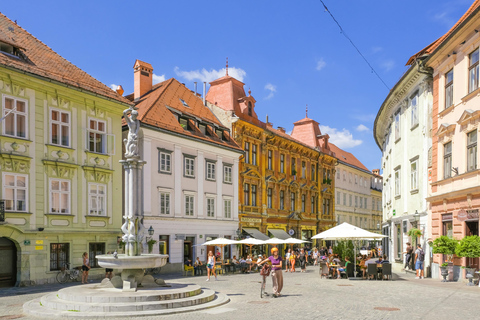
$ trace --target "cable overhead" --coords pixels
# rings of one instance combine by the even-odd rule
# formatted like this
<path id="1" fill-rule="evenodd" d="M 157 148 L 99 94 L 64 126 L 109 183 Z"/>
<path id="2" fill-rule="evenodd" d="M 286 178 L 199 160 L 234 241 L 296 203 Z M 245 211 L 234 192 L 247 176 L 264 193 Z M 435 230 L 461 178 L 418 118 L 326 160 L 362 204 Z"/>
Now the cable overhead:
<path id="1" fill-rule="evenodd" d="M 346 33 L 339 23 L 335 18 L 333 15 L 326 6 L 325 3 L 321 0 L 319 0 L 322 4 L 324 7 L 326 12 L 328 12 L 331 17 L 337 25 L 339 27 L 340 31 L 351 44 L 356 50 L 358 53 L 364 60 L 367 63 L 371 70 L 379 79 L 385 86 L 389 91 L 391 89 L 390 88 L 375 70 L 369 62 L 350 38 Z"/>

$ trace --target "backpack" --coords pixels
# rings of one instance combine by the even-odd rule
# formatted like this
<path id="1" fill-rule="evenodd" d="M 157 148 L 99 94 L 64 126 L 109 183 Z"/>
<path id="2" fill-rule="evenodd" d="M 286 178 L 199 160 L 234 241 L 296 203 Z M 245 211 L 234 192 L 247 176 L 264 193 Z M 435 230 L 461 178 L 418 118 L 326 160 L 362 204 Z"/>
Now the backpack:
<path id="1" fill-rule="evenodd" d="M 420 261 L 424 261 L 425 255 L 424 251 L 422 250 L 424 249 L 420 249 L 418 255 L 418 260 Z"/>
<path id="2" fill-rule="evenodd" d="M 260 271 L 260 275 L 264 276 L 268 276 L 270 275 L 271 267 L 268 263 L 265 263 Z"/>

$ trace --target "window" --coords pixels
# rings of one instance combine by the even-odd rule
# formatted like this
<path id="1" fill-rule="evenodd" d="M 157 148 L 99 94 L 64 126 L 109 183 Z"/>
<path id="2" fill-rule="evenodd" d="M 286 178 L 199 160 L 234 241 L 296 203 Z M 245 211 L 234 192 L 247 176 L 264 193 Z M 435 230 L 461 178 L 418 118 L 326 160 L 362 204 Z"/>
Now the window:
<path id="1" fill-rule="evenodd" d="M 268 150 L 268 155 L 267 168 L 268 170 L 272 170 L 272 154 L 273 154 L 272 150 Z"/>
<path id="2" fill-rule="evenodd" d="M 50 113 L 51 127 L 51 136 L 50 143 L 56 145 L 68 147 L 70 146 L 70 113 L 53 109 L 52 108 Z"/>
<path id="3" fill-rule="evenodd" d="M 367 198 L 364 198 L 364 207 L 366 210 L 367 206 Z"/>
<path id="4" fill-rule="evenodd" d="M 302 178 L 306 178 L 306 165 L 305 161 L 302 161 Z"/>
<path id="5" fill-rule="evenodd" d="M 351 208 L 352 204 L 352 195 L 349 195 L 349 205 Z"/>
<path id="6" fill-rule="evenodd" d="M 315 213 L 315 196 L 311 196 L 311 213 Z"/>
<path id="7" fill-rule="evenodd" d="M 232 183 L 232 167 L 229 165 L 224 165 L 224 173 L 223 177 L 224 183 Z"/>
<path id="8" fill-rule="evenodd" d="M 3 53 L 17 57 L 17 58 L 20 57 L 18 48 L 15 47 L 9 44 L 2 42 L 0 42 L 0 51 Z"/>
<path id="9" fill-rule="evenodd" d="M 252 104 L 249 100 L 248 105 L 248 115 L 251 116 L 253 115 L 253 109 Z"/>
<path id="10" fill-rule="evenodd" d="M 305 194 L 302 194 L 301 200 L 302 202 L 302 212 L 305 212 L 306 202 L 306 198 Z"/>
<path id="11" fill-rule="evenodd" d="M 315 169 L 315 165 L 311 165 L 311 180 L 314 181 L 316 180 Z"/>
<path id="12" fill-rule="evenodd" d="M 291 175 L 296 175 L 296 159 L 292 157 L 291 160 Z"/>
<path id="13" fill-rule="evenodd" d="M 3 127 L 3 134 L 10 136 L 21 138 L 27 138 L 28 118 L 28 114 L 27 101 L 18 99 L 11 97 L 3 96 L 3 112 L 2 117 L 6 116 L 4 120 Z"/>
<path id="14" fill-rule="evenodd" d="M 361 187 L 363 184 L 363 177 L 360 177 L 360 183 L 359 183 Z"/>
<path id="15" fill-rule="evenodd" d="M 255 185 L 251 185 L 251 190 L 252 196 L 251 194 L 252 198 L 251 200 L 252 202 L 252 206 L 257 206 L 257 192 L 256 188 L 257 186 Z"/>
<path id="16" fill-rule="evenodd" d="M 416 161 L 412 161 L 410 165 L 410 174 L 411 172 L 410 180 L 410 184 L 411 190 L 417 190 L 418 188 L 418 160 L 414 160 Z"/>
<path id="17" fill-rule="evenodd" d="M 401 138 L 400 125 L 400 111 L 395 114 L 395 141 L 396 141 Z"/>
<path id="18" fill-rule="evenodd" d="M 477 131 L 475 130 L 467 134 L 467 169 L 468 171 L 475 170 L 477 167 Z"/>
<path id="19" fill-rule="evenodd" d="M 28 186 L 28 176 L 26 175 L 3 173 L 3 197 L 5 201 L 5 211 L 23 212 L 27 212 Z"/>
<path id="20" fill-rule="evenodd" d="M 444 179 L 449 178 L 451 177 L 452 167 L 452 142 L 447 142 L 449 143 L 444 144 Z"/>
<path id="21" fill-rule="evenodd" d="M 185 215 L 189 216 L 193 216 L 194 212 L 194 196 L 192 195 L 185 195 Z"/>
<path id="22" fill-rule="evenodd" d="M 375 200 L 376 199 L 372 198 L 372 210 L 375 210 Z"/>
<path id="23" fill-rule="evenodd" d="M 59 213 L 70 214 L 70 181 L 64 180 L 50 179 L 50 213 Z"/>
<path id="24" fill-rule="evenodd" d="M 358 184 L 358 177 L 359 176 L 355 175 L 355 184 Z"/>
<path id="25" fill-rule="evenodd" d="M 291 211 L 295 211 L 295 193 L 293 192 L 291 192 Z"/>
<path id="26" fill-rule="evenodd" d="M 341 176 L 341 174 L 340 170 L 338 170 L 336 176 L 337 180 L 340 180 Z"/>
<path id="27" fill-rule="evenodd" d="M 247 206 L 251 205 L 250 204 L 250 187 L 249 189 L 250 185 L 248 184 L 244 184 L 244 204 Z"/>
<path id="28" fill-rule="evenodd" d="M 224 217 L 230 219 L 232 216 L 232 200 L 230 199 L 224 199 Z"/>
<path id="29" fill-rule="evenodd" d="M 346 181 L 346 172 L 343 172 L 343 181 Z"/>
<path id="30" fill-rule="evenodd" d="M 326 199 L 326 209 L 325 214 L 330 215 L 330 199 Z"/>
<path id="31" fill-rule="evenodd" d="M 160 192 L 160 214 L 163 215 L 169 215 L 170 213 L 170 193 L 168 192 Z"/>
<path id="32" fill-rule="evenodd" d="M 65 267 L 65 263 L 69 262 L 69 244 L 67 243 L 51 243 L 50 246 L 50 271 L 60 270 L 61 268 Z"/>
<path id="33" fill-rule="evenodd" d="M 272 208 L 272 188 L 268 188 L 267 191 L 267 206 L 268 208 Z"/>
<path id="34" fill-rule="evenodd" d="M 410 100 L 411 116 L 411 128 L 416 127 L 414 126 L 418 125 L 418 95 L 416 94 L 412 96 Z"/>
<path id="35" fill-rule="evenodd" d="M 347 194 L 345 193 L 343 193 L 343 205 L 346 205 L 346 198 Z"/>
<path id="36" fill-rule="evenodd" d="M 88 211 L 90 216 L 91 215 L 106 216 L 106 185 L 103 184 L 89 183 L 88 187 L 89 207 Z"/>
<path id="37" fill-rule="evenodd" d="M 474 91 L 478 88 L 479 72 L 479 49 L 477 49 L 469 55 L 469 93 L 473 92 Z"/>
<path id="38" fill-rule="evenodd" d="M 396 169 L 398 170 L 395 170 L 395 196 L 399 196 L 401 193 L 400 186 L 400 169 Z"/>
<path id="39" fill-rule="evenodd" d="M 253 165 L 257 165 L 257 146 L 256 144 L 252 144 L 252 163 Z"/>
<path id="40" fill-rule="evenodd" d="M 184 156 L 184 176 L 187 177 L 194 178 L 195 176 L 195 169 L 194 171 L 195 165 L 195 159 L 191 157 Z"/>
<path id="41" fill-rule="evenodd" d="M 452 220 L 448 220 L 450 221 L 444 221 L 442 222 L 443 226 L 443 235 L 450 237 L 453 237 L 453 233 Z"/>
<path id="42" fill-rule="evenodd" d="M 337 204 L 340 205 L 341 198 L 341 194 L 340 191 L 337 191 Z"/>
<path id="43" fill-rule="evenodd" d="M 215 199 L 213 198 L 207 198 L 207 217 L 215 217 Z"/>
<path id="44" fill-rule="evenodd" d="M 453 105 L 453 69 L 452 69 L 445 74 L 445 109 Z"/>
<path id="45" fill-rule="evenodd" d="M 162 173 L 171 173 L 171 152 L 162 150 L 160 151 L 159 152 L 159 171 Z"/>
<path id="46" fill-rule="evenodd" d="M 203 124 L 199 124 L 199 126 L 198 126 L 201 133 L 205 135 L 207 135 L 207 126 Z"/>
<path id="47" fill-rule="evenodd" d="M 89 127 L 87 137 L 88 135 L 88 148 L 87 146 L 88 151 L 98 153 L 106 153 L 106 125 L 105 121 L 98 120 L 94 119 L 89 119 Z"/>
<path id="48" fill-rule="evenodd" d="M 168 235 L 159 235 L 159 254 L 164 254 L 169 255 L 169 242 L 170 236 Z M 170 258 L 168 256 L 167 261 L 168 263 Z"/>
<path id="49" fill-rule="evenodd" d="M 355 207 L 358 207 L 358 196 L 355 196 Z"/>
<path id="50" fill-rule="evenodd" d="M 249 142 L 245 142 L 244 148 L 245 152 L 245 158 L 244 162 L 248 164 L 249 162 L 250 164 L 250 144 Z"/>
<path id="51" fill-rule="evenodd" d="M 349 183 L 352 183 L 352 173 L 349 173 Z"/>
<path id="52" fill-rule="evenodd" d="M 284 192 L 282 189 L 280 192 L 280 210 L 284 210 Z"/>
<path id="53" fill-rule="evenodd" d="M 96 255 L 101 255 L 106 253 L 105 250 L 105 243 L 89 243 L 89 257 L 90 267 L 93 268 L 100 268 L 100 264 L 99 266 L 98 261 L 96 258 Z"/>
<path id="54" fill-rule="evenodd" d="M 206 179 L 209 180 L 215 180 L 215 162 L 210 161 L 206 161 Z"/>
<path id="55" fill-rule="evenodd" d="M 280 173 L 284 173 L 285 172 L 284 168 L 286 167 L 284 167 L 285 161 L 285 156 L 286 155 L 282 154 L 280 156 Z"/>

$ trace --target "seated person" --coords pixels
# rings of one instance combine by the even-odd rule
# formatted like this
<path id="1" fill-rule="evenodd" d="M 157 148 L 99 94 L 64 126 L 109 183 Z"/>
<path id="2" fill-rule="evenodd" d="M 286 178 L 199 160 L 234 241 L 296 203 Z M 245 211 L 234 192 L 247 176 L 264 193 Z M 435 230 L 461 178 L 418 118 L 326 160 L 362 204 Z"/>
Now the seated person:
<path id="1" fill-rule="evenodd" d="M 366 265 L 367 260 L 366 256 L 362 256 L 362 257 L 359 262 L 359 265 L 362 272 L 362 278 L 365 279 L 366 279 L 367 264 Z"/>
<path id="2" fill-rule="evenodd" d="M 247 267 L 245 258 L 241 257 L 239 261 L 239 262 L 241 266 L 241 272 L 244 273 L 246 272 Z"/>
<path id="3" fill-rule="evenodd" d="M 381 264 L 389 263 L 389 260 L 388 260 L 386 255 L 383 255 L 383 259 L 381 263 L 383 263 Z"/>
<path id="4" fill-rule="evenodd" d="M 382 264 L 383 262 L 382 257 L 379 257 L 378 260 L 375 261 L 376 264 Z"/>
<path id="5" fill-rule="evenodd" d="M 346 266 L 337 268 L 337 279 L 340 279 L 341 277 L 341 272 L 346 272 L 347 270 L 347 266 L 350 262 L 349 257 L 345 257 L 345 265 Z"/>
<path id="6" fill-rule="evenodd" d="M 251 255 L 248 255 L 246 261 L 246 262 L 248 266 L 248 272 L 250 272 L 252 267 L 252 260 L 250 256 Z"/>
<path id="7" fill-rule="evenodd" d="M 184 263 L 185 266 L 191 267 L 192 265 L 192 261 L 191 260 L 187 258 Z"/>
<path id="8" fill-rule="evenodd" d="M 263 255 L 259 255 L 256 263 L 259 264 L 262 260 L 263 262 L 262 256 Z"/>
<path id="9" fill-rule="evenodd" d="M 232 260 L 232 264 L 236 264 L 234 265 L 239 264 L 239 262 L 236 257 L 236 255 L 234 255 Z"/>

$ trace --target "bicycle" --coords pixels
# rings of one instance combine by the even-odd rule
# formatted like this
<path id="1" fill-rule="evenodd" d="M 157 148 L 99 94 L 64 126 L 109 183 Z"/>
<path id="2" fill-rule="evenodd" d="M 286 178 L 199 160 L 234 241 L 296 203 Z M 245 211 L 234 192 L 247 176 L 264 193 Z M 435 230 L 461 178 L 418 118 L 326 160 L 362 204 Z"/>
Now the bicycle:
<path id="1" fill-rule="evenodd" d="M 67 282 L 67 280 L 78 281 L 78 277 L 80 274 L 80 272 L 78 268 L 70 269 L 71 264 L 69 263 L 65 263 L 65 267 L 62 267 L 60 272 L 56 275 L 56 278 L 57 282 L 62 283 L 62 284 Z"/>

